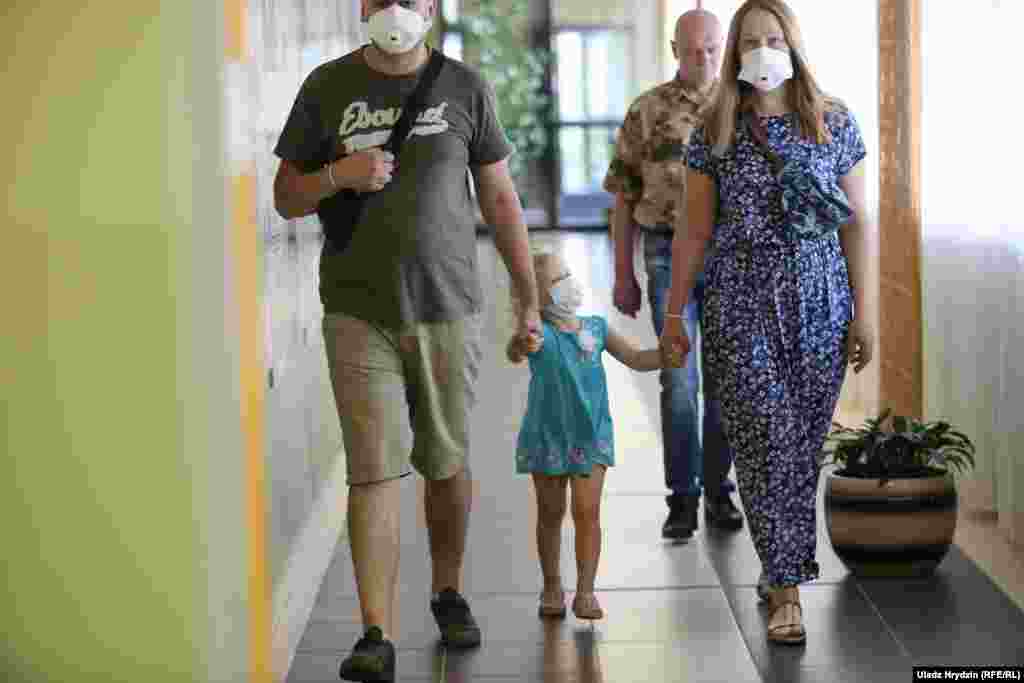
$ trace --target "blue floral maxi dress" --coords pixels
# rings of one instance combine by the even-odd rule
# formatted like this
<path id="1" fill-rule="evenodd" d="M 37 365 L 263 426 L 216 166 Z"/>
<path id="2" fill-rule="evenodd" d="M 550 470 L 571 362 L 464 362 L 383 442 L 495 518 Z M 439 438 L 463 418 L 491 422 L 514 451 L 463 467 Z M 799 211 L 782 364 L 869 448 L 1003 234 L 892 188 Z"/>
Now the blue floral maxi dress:
<path id="1" fill-rule="evenodd" d="M 775 585 L 794 585 L 817 578 L 815 501 L 820 466 L 818 457 L 832 420 L 847 365 L 846 341 L 853 305 L 846 260 L 836 232 L 814 239 L 802 236 L 784 219 L 780 203 L 781 187 L 772 172 L 771 163 L 745 127 L 738 123 L 736 142 L 721 156 L 715 156 L 701 127 L 694 132 L 688 148 L 688 167 L 713 177 L 720 196 L 717 217 L 706 262 L 705 349 L 710 379 L 722 403 L 724 428 L 730 445 L 735 449 L 738 484 L 755 546 L 768 579 Z M 827 111 L 825 121 L 833 140 L 821 145 L 801 139 L 796 114 L 761 118 L 770 147 L 784 162 L 796 161 L 815 175 L 820 184 L 832 187 L 866 155 L 856 120 L 842 108 Z"/>
<path id="2" fill-rule="evenodd" d="M 518 437 L 516 456 L 516 472 L 551 475 L 589 476 L 594 464 L 614 467 L 614 439 L 609 407 L 606 376 L 602 360 L 607 338 L 607 322 L 599 316 L 580 317 L 581 329 L 577 332 L 562 331 L 547 321 L 543 322 L 543 345 L 539 351 L 529 356 L 531 375 L 526 413 Z"/>

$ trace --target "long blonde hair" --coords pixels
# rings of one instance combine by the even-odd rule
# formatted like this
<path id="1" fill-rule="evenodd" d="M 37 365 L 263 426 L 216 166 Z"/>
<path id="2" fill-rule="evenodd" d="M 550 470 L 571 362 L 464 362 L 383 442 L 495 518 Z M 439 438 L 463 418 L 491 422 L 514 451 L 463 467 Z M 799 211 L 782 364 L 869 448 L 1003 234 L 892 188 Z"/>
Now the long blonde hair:
<path id="1" fill-rule="evenodd" d="M 706 139 L 716 155 L 721 156 L 734 145 L 738 118 L 753 107 L 748 91 L 752 87 L 739 81 L 738 76 L 741 70 L 740 39 L 744 20 L 752 10 L 759 9 L 773 14 L 781 26 L 792 57 L 794 76 L 788 86 L 791 107 L 798 114 L 800 135 L 807 140 L 822 144 L 832 141 L 824 119 L 826 109 L 842 106 L 839 101 L 825 95 L 818 85 L 809 66 L 804 42 L 796 17 L 787 4 L 781 0 L 747 0 L 737 11 L 732 19 L 725 49 L 719 87 L 705 119 Z"/>

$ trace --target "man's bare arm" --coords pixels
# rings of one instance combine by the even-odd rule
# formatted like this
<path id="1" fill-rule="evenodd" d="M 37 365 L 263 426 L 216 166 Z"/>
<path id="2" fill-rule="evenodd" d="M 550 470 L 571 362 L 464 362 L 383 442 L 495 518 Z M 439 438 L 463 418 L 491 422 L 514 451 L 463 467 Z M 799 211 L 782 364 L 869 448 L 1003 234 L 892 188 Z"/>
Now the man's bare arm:
<path id="1" fill-rule="evenodd" d="M 508 170 L 507 159 L 476 168 L 474 173 L 480 206 L 485 221 L 493 227 L 495 244 L 509 271 L 514 289 L 524 310 L 537 310 L 539 306 L 535 278 L 526 227 L 519 198 Z"/>
<path id="2" fill-rule="evenodd" d="M 380 191 L 391 179 L 395 168 L 394 155 L 376 147 L 355 153 L 328 164 L 315 172 L 303 174 L 295 164 L 286 160 L 282 160 L 275 178 L 274 187 L 275 208 L 284 219 L 291 219 L 313 214 L 322 200 L 344 189 L 351 189 L 361 192 Z"/>

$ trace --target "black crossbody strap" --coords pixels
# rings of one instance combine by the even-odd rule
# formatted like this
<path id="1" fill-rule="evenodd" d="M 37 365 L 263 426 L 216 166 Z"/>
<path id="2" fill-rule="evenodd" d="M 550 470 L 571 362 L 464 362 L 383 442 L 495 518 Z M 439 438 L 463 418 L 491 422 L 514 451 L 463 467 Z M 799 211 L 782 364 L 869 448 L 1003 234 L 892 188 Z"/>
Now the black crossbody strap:
<path id="1" fill-rule="evenodd" d="M 400 117 L 394 126 L 390 137 L 384 147 L 397 157 L 401 146 L 408 136 L 411 130 L 416 116 L 418 116 L 425 103 L 426 96 L 440 72 L 446 58 L 440 51 L 436 49 L 432 51 L 424 73 L 404 104 Z"/>
<path id="2" fill-rule="evenodd" d="M 316 209 L 326 237 L 338 252 L 347 248 L 360 221 L 367 197 L 349 189 L 345 189 L 321 201 Z M 383 148 L 398 157 L 399 148 L 409 135 L 415 119 L 424 105 L 427 94 L 440 72 L 447 58 L 438 50 L 433 50 L 423 74 L 411 93 L 404 102 L 400 116 Z"/>

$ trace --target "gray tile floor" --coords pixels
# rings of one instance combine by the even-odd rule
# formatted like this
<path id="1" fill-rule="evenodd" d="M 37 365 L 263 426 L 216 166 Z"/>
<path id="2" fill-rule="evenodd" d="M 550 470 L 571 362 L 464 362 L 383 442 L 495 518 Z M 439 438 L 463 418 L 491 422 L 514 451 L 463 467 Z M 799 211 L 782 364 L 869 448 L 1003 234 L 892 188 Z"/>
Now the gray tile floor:
<path id="1" fill-rule="evenodd" d="M 482 647 L 469 653 L 446 652 L 437 646 L 437 632 L 428 608 L 429 568 L 422 519 L 422 484 L 413 478 L 404 480 L 400 612 L 396 633 L 399 681 L 582 683 L 676 683 L 688 681 L 875 683 L 911 681 L 913 665 L 1024 665 L 1024 614 L 961 551 L 954 549 L 931 580 L 862 580 L 851 577 L 830 549 L 823 527 L 818 537 L 822 578 L 801 590 L 809 642 L 801 648 L 770 646 L 765 639 L 766 610 L 757 603 L 754 587 L 759 567 L 747 530 L 724 532 L 702 528 L 688 544 L 670 544 L 659 537 L 664 514 L 657 406 L 657 374 L 636 375 L 606 358 L 616 431 L 618 465 L 608 473 L 602 516 L 604 537 L 597 588 L 607 617 L 593 625 L 569 617 L 561 622 L 543 622 L 535 614 L 541 578 L 533 537 L 533 496 L 528 480 L 513 473 L 513 446 L 528 381 L 528 370 L 507 365 L 500 354 L 507 333 L 507 278 L 489 241 L 480 242 L 481 270 L 489 287 L 487 364 L 481 376 L 482 403 L 476 415 L 475 434 L 480 447 L 472 464 L 477 487 L 463 586 L 485 635 Z M 342 540 L 287 679 L 291 683 L 337 680 L 338 663 L 361 633 L 348 545 Z M 605 235 L 545 235 L 537 239 L 565 251 L 578 275 L 592 286 L 590 306 L 607 314 L 612 324 L 642 344 L 654 344 L 646 309 L 634 320 L 612 313 L 608 302 L 610 253 Z M 563 574 L 570 589 L 575 576 L 570 522 L 563 533 Z"/>

